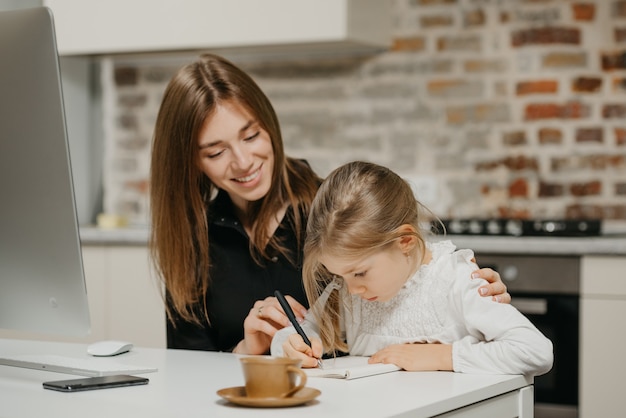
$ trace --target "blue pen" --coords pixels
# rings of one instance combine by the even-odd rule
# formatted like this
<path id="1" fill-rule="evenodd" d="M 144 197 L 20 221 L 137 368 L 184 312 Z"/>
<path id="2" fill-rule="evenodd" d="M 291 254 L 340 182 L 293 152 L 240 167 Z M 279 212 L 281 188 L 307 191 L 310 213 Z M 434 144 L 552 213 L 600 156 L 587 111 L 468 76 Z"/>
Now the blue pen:
<path id="1" fill-rule="evenodd" d="M 312 347 L 311 342 L 304 332 L 297 320 L 293 311 L 285 298 L 279 290 L 276 290 L 274 293 L 285 313 L 297 332 L 303 339 L 306 344 L 310 347 Z M 321 370 L 323 366 L 321 359 L 317 359 L 318 366 Z"/>

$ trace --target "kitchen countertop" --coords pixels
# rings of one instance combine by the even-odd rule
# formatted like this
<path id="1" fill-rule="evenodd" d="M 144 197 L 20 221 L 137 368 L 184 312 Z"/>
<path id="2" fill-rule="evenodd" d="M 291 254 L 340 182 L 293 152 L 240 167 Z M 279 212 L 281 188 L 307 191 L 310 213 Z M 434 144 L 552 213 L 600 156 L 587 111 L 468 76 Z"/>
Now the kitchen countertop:
<path id="1" fill-rule="evenodd" d="M 101 228 L 94 226 L 80 226 L 79 230 L 80 240 L 83 245 L 147 245 L 150 231 L 148 227 L 135 227 L 113 228 Z"/>
<path id="2" fill-rule="evenodd" d="M 217 394 L 219 390 L 238 387 L 244 383 L 238 355 L 230 353 L 138 347 L 114 362 L 154 366 L 159 372 L 142 375 L 150 379 L 149 384 L 143 386 L 72 393 L 62 393 L 42 389 L 41 381 L 69 379 L 73 376 L 45 371 L 3 366 L 0 375 L 0 402 L 3 416 L 19 417 L 78 418 L 149 416 L 153 418 L 183 416 L 190 418 L 220 417 L 225 418 L 328 417 L 423 417 L 443 416 L 452 413 L 456 416 L 532 416 L 532 387 L 533 379 L 518 375 L 486 375 L 445 372 L 396 372 L 352 380 L 308 377 L 307 387 L 321 391 L 319 397 L 301 406 L 281 408 L 254 408 L 242 407 L 228 403 Z M 10 355 L 39 354 L 61 355 L 86 359 L 86 344 L 0 339 L 0 352 Z M 389 389 L 382 398 L 380 389 L 385 387 Z"/>
<path id="3" fill-rule="evenodd" d="M 433 239 L 449 239 L 459 248 L 469 248 L 478 253 L 507 254 L 562 255 L 626 255 L 626 234 L 589 237 L 529 237 L 449 235 L 445 237 L 439 236 Z M 92 226 L 85 226 L 80 228 L 80 237 L 83 245 L 147 245 L 149 234 L 149 227 L 133 227 L 113 229 L 103 229 Z"/>
<path id="4" fill-rule="evenodd" d="M 451 235 L 447 237 L 459 248 L 470 248 L 476 253 L 507 254 L 557 255 L 626 255 L 626 235 L 618 236 L 574 237 L 540 237 L 484 236 Z M 447 239 L 439 237 L 436 239 Z"/>

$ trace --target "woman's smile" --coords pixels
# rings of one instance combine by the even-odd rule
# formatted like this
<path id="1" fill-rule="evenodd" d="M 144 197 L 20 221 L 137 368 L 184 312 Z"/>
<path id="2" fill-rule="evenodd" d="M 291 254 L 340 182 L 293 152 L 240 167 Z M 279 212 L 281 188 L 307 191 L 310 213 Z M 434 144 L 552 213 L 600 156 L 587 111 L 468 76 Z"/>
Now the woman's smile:
<path id="1" fill-rule="evenodd" d="M 248 175 L 243 177 L 235 178 L 233 180 L 241 184 L 250 182 L 256 179 L 260 176 L 261 172 L 261 167 Z"/>

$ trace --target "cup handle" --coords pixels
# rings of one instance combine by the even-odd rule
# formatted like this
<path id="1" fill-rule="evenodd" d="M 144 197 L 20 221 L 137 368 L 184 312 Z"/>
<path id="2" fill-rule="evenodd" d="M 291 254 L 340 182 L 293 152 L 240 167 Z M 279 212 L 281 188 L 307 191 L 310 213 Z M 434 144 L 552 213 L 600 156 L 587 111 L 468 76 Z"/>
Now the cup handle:
<path id="1" fill-rule="evenodd" d="M 293 388 L 281 396 L 283 397 L 289 397 L 293 395 L 305 387 L 307 380 L 307 375 L 300 367 L 292 366 L 288 366 L 287 369 L 288 373 L 294 373 L 299 375 L 299 383 Z"/>

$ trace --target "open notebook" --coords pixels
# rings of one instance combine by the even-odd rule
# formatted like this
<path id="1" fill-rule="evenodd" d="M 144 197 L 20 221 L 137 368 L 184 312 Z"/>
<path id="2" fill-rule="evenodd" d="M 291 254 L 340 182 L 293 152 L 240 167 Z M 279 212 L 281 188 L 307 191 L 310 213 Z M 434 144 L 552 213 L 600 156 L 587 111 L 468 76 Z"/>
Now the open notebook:
<path id="1" fill-rule="evenodd" d="M 323 369 L 318 368 L 304 369 L 309 377 L 322 377 L 344 379 L 353 379 L 376 375 L 401 370 L 400 367 L 393 364 L 368 364 L 368 357 L 358 356 L 346 356 L 323 360 Z"/>

